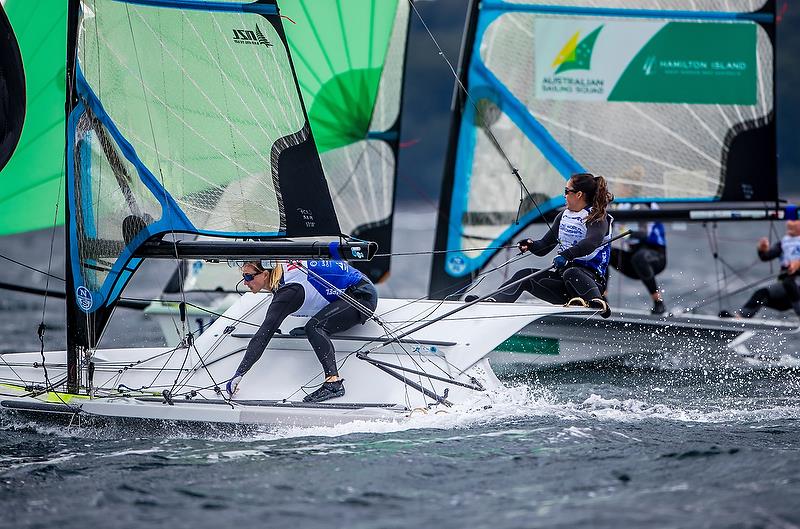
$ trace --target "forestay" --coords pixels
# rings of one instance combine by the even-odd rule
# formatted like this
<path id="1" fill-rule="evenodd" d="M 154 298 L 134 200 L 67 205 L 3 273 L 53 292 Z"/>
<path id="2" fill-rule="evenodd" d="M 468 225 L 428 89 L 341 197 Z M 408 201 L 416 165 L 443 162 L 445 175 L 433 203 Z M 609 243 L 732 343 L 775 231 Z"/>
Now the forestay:
<path id="1" fill-rule="evenodd" d="M 653 0 L 645 1 L 615 0 L 487 0 L 473 3 L 462 60 L 461 79 L 469 95 L 456 98 L 435 248 L 450 251 L 433 259 L 431 293 L 450 288 L 457 280 L 481 270 L 495 251 L 460 252 L 466 248 L 503 246 L 531 222 L 563 205 L 563 185 L 570 174 L 587 171 L 606 176 L 618 202 L 665 202 L 773 201 L 777 198 L 773 71 L 774 67 L 774 2 L 759 0 Z M 518 172 L 531 197 L 524 192 L 507 160 Z"/>

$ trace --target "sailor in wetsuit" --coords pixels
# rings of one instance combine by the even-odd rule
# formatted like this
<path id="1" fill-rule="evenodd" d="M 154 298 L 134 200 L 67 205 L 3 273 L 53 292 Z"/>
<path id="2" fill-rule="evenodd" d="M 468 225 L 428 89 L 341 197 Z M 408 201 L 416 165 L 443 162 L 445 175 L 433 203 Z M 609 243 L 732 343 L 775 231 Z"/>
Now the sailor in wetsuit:
<path id="1" fill-rule="evenodd" d="M 779 311 L 784 311 L 792 308 L 800 318 L 800 289 L 798 285 L 800 266 L 800 220 L 789 220 L 786 224 L 786 233 L 784 237 L 770 246 L 767 238 L 760 239 L 757 246 L 758 256 L 763 261 L 768 261 L 780 257 L 781 268 L 776 282 L 767 287 L 756 290 L 745 304 L 733 314 L 726 310 L 720 312 L 719 317 L 733 317 L 752 318 L 763 305 Z"/>
<path id="2" fill-rule="evenodd" d="M 606 318 L 610 316 L 611 310 L 601 293 L 605 290 L 605 278 L 611 250 L 607 243 L 610 239 L 612 218 L 606 211 L 608 205 L 613 199 L 613 195 L 608 191 L 605 177 L 582 173 L 571 176 L 564 190 L 567 209 L 558 214 L 548 232 L 539 240 L 524 239 L 518 243 L 521 252 L 529 251 L 542 257 L 558 246 L 558 253 L 553 262 L 555 269 L 511 288 L 501 291 L 489 300 L 501 302 L 514 302 L 526 291 L 550 303 L 588 306 L 599 310 L 601 315 Z M 514 282 L 533 273 L 537 269 L 524 269 L 517 272 L 506 284 Z M 466 296 L 466 301 L 474 300 L 477 296 Z"/>
<path id="3" fill-rule="evenodd" d="M 245 262 L 241 268 L 245 285 L 254 293 L 267 289 L 274 293 L 264 321 L 249 343 L 244 356 L 234 375 L 228 382 L 226 388 L 230 398 L 235 394 L 243 377 L 261 356 L 275 332 L 288 315 L 311 316 L 304 328 L 305 333 L 324 369 L 325 379 L 321 387 L 304 398 L 304 402 L 319 402 L 345 395 L 343 379 L 339 377 L 331 334 L 342 332 L 368 319 L 377 307 L 378 296 L 374 285 L 360 272 L 342 261 L 327 261 L 297 261 L 282 265 L 273 261 Z M 342 291 L 362 305 L 360 310 L 340 296 Z"/>
<path id="4" fill-rule="evenodd" d="M 628 247 L 624 249 L 611 248 L 610 265 L 629 278 L 642 280 L 653 300 L 652 314 L 659 315 L 666 313 L 666 308 L 660 291 L 654 277 L 666 268 L 666 241 L 664 225 L 660 222 L 652 222 L 647 225 L 646 231 L 633 231 L 625 243 Z"/>

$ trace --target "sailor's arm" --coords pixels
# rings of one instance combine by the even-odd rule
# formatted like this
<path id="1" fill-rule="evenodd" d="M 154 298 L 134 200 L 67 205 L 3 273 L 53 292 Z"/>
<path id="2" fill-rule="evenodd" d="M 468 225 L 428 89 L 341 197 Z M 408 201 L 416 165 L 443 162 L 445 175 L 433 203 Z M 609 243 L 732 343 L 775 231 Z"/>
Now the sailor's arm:
<path id="1" fill-rule="evenodd" d="M 250 341 L 244 356 L 233 377 L 244 376 L 260 358 L 274 334 L 287 316 L 301 307 L 304 300 L 304 293 L 302 285 L 295 283 L 291 283 L 280 288 L 274 295 L 267 312 L 265 319 Z"/>
<path id="2" fill-rule="evenodd" d="M 759 240 L 757 249 L 759 258 L 763 261 L 768 261 L 780 257 L 782 251 L 781 242 L 777 241 L 772 245 L 770 247 L 768 239 L 764 238 Z"/>
<path id="3" fill-rule="evenodd" d="M 560 223 L 563 213 L 558 214 L 548 230 L 541 239 L 534 241 L 531 239 L 524 239 L 519 242 L 518 246 L 521 252 L 530 251 L 534 254 L 540 257 L 546 255 L 554 249 L 558 243 L 558 234 Z"/>

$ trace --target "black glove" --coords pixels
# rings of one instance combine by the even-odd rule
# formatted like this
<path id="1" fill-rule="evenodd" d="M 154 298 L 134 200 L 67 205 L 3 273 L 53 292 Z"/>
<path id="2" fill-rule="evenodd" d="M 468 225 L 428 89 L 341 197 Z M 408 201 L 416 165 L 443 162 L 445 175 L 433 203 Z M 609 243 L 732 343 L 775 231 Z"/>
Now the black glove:
<path id="1" fill-rule="evenodd" d="M 524 252 L 529 251 L 532 246 L 534 241 L 529 238 L 528 238 L 520 240 L 517 244 L 517 245 L 521 253 L 526 253 Z"/>

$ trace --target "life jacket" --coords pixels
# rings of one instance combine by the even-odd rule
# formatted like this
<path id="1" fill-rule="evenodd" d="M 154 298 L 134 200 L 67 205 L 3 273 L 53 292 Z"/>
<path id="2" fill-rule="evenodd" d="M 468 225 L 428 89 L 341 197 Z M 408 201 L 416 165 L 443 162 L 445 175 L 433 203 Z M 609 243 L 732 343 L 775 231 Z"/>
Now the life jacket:
<path id="1" fill-rule="evenodd" d="M 666 247 L 665 226 L 660 222 L 647 223 L 647 230 L 648 234 L 645 242 L 648 244 L 653 246 Z"/>
<path id="2" fill-rule="evenodd" d="M 785 268 L 789 266 L 789 263 L 793 260 L 800 259 L 800 236 L 793 236 L 785 235 L 781 240 L 781 266 Z"/>
<path id="3" fill-rule="evenodd" d="M 320 261 L 305 261 L 291 262 L 285 266 L 285 270 L 281 285 L 295 283 L 301 285 L 304 290 L 304 301 L 302 306 L 292 314 L 299 316 L 312 316 L 331 302 L 338 300 L 341 292 L 360 281 L 364 277 L 362 273 L 342 261 L 324 260 Z M 303 268 L 307 268 L 308 274 Z"/>
<path id="4" fill-rule="evenodd" d="M 592 208 L 588 207 L 580 211 L 576 212 L 564 209 L 559 226 L 559 252 L 565 251 L 586 238 L 587 230 L 585 220 L 590 214 Z M 613 217 L 607 214 L 608 224 L 608 231 L 603 240 L 604 244 L 597 248 L 591 253 L 585 256 L 575 258 L 573 261 L 580 265 L 596 271 L 600 277 L 605 277 L 611 253 L 610 244 Z"/>

